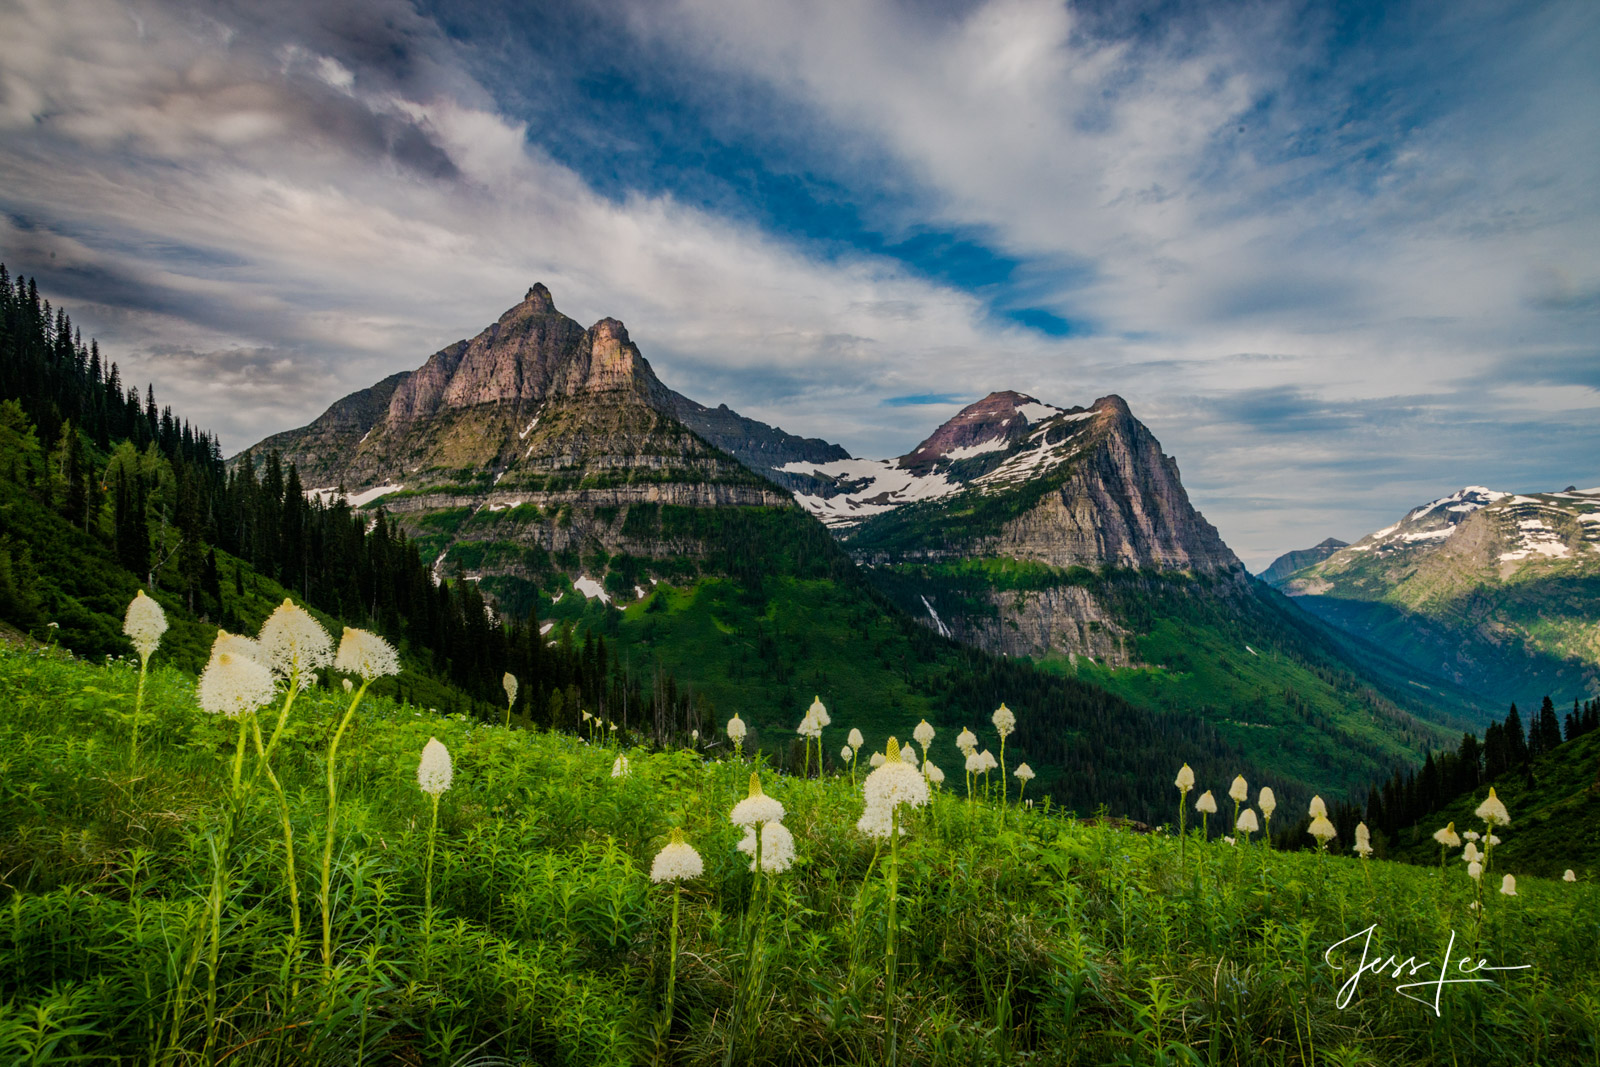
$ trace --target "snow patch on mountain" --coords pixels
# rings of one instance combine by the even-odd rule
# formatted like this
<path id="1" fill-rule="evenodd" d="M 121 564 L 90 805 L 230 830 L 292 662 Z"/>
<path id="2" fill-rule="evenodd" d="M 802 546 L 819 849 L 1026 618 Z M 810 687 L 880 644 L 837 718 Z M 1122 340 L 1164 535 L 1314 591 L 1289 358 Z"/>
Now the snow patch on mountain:
<path id="1" fill-rule="evenodd" d="M 581 574 L 578 579 L 573 582 L 573 588 L 588 599 L 598 599 L 603 603 L 609 605 L 612 598 L 597 581 Z"/>

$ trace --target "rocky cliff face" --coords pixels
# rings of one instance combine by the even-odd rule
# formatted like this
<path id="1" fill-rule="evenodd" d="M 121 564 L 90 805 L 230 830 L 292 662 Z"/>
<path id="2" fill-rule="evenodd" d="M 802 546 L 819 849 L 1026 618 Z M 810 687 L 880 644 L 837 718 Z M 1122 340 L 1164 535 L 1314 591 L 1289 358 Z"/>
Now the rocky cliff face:
<path id="1" fill-rule="evenodd" d="M 553 570 L 582 571 L 587 557 L 623 555 L 660 559 L 703 556 L 710 527 L 682 521 L 663 533 L 662 508 L 795 510 L 789 495 L 685 424 L 679 410 L 735 431 L 738 445 L 783 457 L 827 451 L 725 410 L 711 413 L 662 385 L 620 321 L 606 317 L 586 330 L 556 310 L 547 288 L 535 284 L 523 300 L 478 335 L 438 351 L 419 368 L 341 400 L 310 426 L 271 438 L 255 448 L 277 447 L 298 464 L 308 490 L 329 493 L 341 484 L 356 505 L 383 506 L 402 520 L 443 570 L 455 563 L 504 593 L 507 579 L 536 584 Z"/>
<path id="2" fill-rule="evenodd" d="M 797 499 L 835 529 L 852 555 L 878 573 L 916 571 L 924 585 L 918 592 L 891 581 L 904 607 L 933 628 L 991 651 L 1014 655 L 1065 654 L 1123 666 L 1134 663 L 1133 629 L 1071 576 L 1077 571 L 1121 569 L 1243 577 L 1243 565 L 1188 500 L 1175 462 L 1118 396 L 1101 397 L 1088 407 L 1060 408 L 1016 392 L 996 392 L 962 410 L 908 454 L 893 460 L 788 464 L 784 471 L 809 478 L 818 488 L 797 493 Z M 1017 584 L 1011 562 L 1031 564 L 1026 581 Z M 974 581 L 986 561 L 995 561 L 992 580 Z"/>

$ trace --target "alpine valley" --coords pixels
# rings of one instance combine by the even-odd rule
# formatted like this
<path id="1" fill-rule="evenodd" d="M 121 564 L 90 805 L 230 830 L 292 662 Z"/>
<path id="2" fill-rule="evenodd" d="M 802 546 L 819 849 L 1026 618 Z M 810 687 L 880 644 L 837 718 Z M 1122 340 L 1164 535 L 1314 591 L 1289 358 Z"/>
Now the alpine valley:
<path id="1" fill-rule="evenodd" d="M 1291 552 L 1262 575 L 1302 607 L 1353 637 L 1391 649 L 1409 665 L 1420 684 L 1469 687 L 1497 707 L 1550 695 L 1558 700 L 1586 699 L 1600 683 L 1600 487 L 1519 494 L 1472 485 L 1414 508 L 1396 522 L 1345 547 L 1327 540 L 1309 555 Z"/>
<path id="2" fill-rule="evenodd" d="M 295 468 L 308 496 L 389 514 L 421 545 L 438 581 L 477 583 L 498 613 L 534 617 L 549 641 L 602 636 L 634 673 L 667 673 L 721 718 L 738 711 L 765 749 L 786 760 L 802 712 L 815 693 L 831 708 L 838 733 L 859 724 L 870 738 L 922 716 L 941 729 L 933 759 L 959 769 L 952 737 L 1005 700 L 1019 712 L 1014 749 L 1040 769 L 1042 787 L 1063 804 L 1104 803 L 1124 814 L 1160 818 L 1171 768 L 1150 753 L 1157 738 L 1186 737 L 1208 762 L 1271 767 L 1294 794 L 1349 789 L 1452 739 L 1487 712 L 1466 690 L 1443 682 L 1423 690 L 1409 683 L 1409 667 L 1369 644 L 1348 640 L 1251 575 L 1186 497 L 1176 464 L 1118 396 L 1064 408 L 1015 392 L 995 392 L 964 409 L 903 457 L 876 461 L 686 398 L 663 384 L 617 319 L 584 327 L 557 311 L 548 289 L 537 284 L 493 325 L 432 355 L 421 366 L 340 400 L 309 426 L 270 437 L 229 462 L 257 464 L 274 451 Z"/>

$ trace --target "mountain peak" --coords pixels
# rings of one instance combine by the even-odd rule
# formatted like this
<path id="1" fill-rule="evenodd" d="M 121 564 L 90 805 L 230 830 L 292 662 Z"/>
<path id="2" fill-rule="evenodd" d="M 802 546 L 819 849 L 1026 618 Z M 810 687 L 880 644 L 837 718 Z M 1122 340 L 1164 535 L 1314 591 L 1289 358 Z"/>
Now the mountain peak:
<path id="1" fill-rule="evenodd" d="M 554 313 L 556 309 L 553 302 L 553 298 L 548 288 L 542 283 L 537 282 L 529 288 L 522 303 L 526 307 L 538 313 Z"/>
<path id="2" fill-rule="evenodd" d="M 901 466 L 908 469 L 929 467 L 941 458 L 962 459 L 982 451 L 995 451 L 1011 445 L 1026 435 L 1029 424 L 1059 414 L 1063 409 L 1044 404 L 1027 394 L 1008 390 L 992 392 L 982 399 L 968 405 L 938 428 L 916 448 L 901 458 Z"/>

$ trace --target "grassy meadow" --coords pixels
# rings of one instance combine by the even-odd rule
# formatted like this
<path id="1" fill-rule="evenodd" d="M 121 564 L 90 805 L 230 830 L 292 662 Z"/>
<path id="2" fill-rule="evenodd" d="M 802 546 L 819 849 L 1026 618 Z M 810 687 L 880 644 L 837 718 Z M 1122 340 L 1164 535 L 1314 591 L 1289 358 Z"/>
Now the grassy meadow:
<path id="1" fill-rule="evenodd" d="M 910 819 L 896 854 L 898 951 L 893 1003 L 886 1003 L 889 851 L 854 828 L 863 808 L 859 774 L 804 780 L 722 754 L 720 759 L 486 724 L 369 696 L 341 741 L 339 822 L 332 871 L 332 961 L 324 968 L 316 887 L 326 813 L 326 746 L 350 698 L 338 688 L 302 693 L 272 765 L 284 787 L 298 861 L 302 935 L 293 932 L 277 798 L 263 783 L 246 790 L 236 825 L 229 816 L 236 724 L 198 710 L 193 677 L 152 663 L 136 762 L 129 755 L 136 663 L 87 664 L 54 651 L 0 650 L 0 1063 L 453 1064 L 965 1064 L 1600 1064 L 1600 890 L 1588 868 L 1576 883 L 1521 876 L 1514 897 L 1499 894 L 1500 864 L 1476 886 L 1453 859 L 1450 870 L 1200 840 L 1191 810 L 1189 839 L 966 798 L 959 770 Z M 785 809 L 798 858 L 760 896 L 728 811 L 746 795 L 752 769 Z M 454 781 L 439 799 L 430 923 L 426 908 L 431 798 L 418 790 L 418 757 L 431 736 L 449 747 Z M 675 827 L 702 855 L 704 873 L 684 882 L 676 929 L 671 887 L 651 883 L 651 862 Z M 1393 953 L 1433 965 L 1364 975 L 1343 1007 L 1339 995 L 1361 960 L 1360 936 L 1327 962 L 1325 951 L 1375 924 L 1368 959 Z M 1434 979 L 1446 953 L 1486 960 L 1494 980 L 1396 991 L 1397 985 Z M 1226 781 L 1198 781 L 1220 798 L 1212 833 L 1231 811 Z M 664 1014 L 673 929 L 678 930 L 673 1012 Z M 997 747 L 988 722 L 971 722 L 985 747 Z"/>

